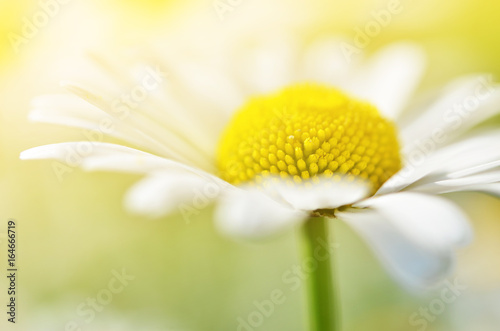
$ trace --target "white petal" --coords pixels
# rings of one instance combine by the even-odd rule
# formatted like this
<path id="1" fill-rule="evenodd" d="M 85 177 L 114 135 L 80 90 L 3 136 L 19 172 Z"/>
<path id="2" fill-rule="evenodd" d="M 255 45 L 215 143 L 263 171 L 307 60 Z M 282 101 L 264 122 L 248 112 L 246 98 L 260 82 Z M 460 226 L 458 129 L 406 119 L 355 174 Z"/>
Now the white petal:
<path id="1" fill-rule="evenodd" d="M 491 183 L 493 184 L 478 185 L 474 185 L 470 187 L 466 190 L 473 191 L 483 192 L 499 198 L 500 198 L 500 183 Z"/>
<path id="2" fill-rule="evenodd" d="M 366 71 L 361 71 L 358 78 L 352 83 L 354 84 L 349 90 L 361 97 L 365 98 L 377 106 L 382 115 L 390 119 L 396 119 L 404 107 L 420 82 L 421 77 L 425 69 L 425 55 L 421 48 L 412 43 L 399 43 L 385 47 L 373 56 L 366 65 Z"/>
<path id="3" fill-rule="evenodd" d="M 56 94 L 54 95 L 46 95 L 40 96 L 33 100 L 32 109 L 29 114 L 29 119 L 36 122 L 48 123 L 76 127 L 91 131 L 85 131 L 97 139 L 102 139 L 103 135 L 115 137 L 146 149 L 150 149 L 150 142 L 144 134 L 134 128 L 131 128 L 125 125 L 119 120 L 110 116 L 101 110 L 78 97 L 74 95 L 66 94 Z"/>
<path id="4" fill-rule="evenodd" d="M 257 238 L 271 235 L 299 223 L 307 218 L 307 214 L 293 209 L 284 204 L 275 201 L 270 198 L 261 192 L 253 189 L 246 190 L 240 189 L 235 189 L 225 195 L 218 204 L 215 215 L 217 223 L 222 231 L 232 236 L 242 238 Z"/>
<path id="5" fill-rule="evenodd" d="M 197 166 L 206 170 L 213 170 L 213 163 L 207 155 L 198 150 L 194 144 L 191 144 L 157 122 L 146 116 L 137 109 L 125 107 L 125 115 L 120 118 L 120 121 L 130 127 L 140 131 L 149 139 L 149 144 L 153 150 L 162 152 L 162 155 L 182 162 Z M 61 83 L 66 89 L 112 116 L 117 116 L 117 112 L 119 112 L 122 106 L 118 107 L 119 103 L 119 99 L 112 99 L 111 95 L 93 93 L 89 87 L 66 81 Z"/>
<path id="6" fill-rule="evenodd" d="M 464 169 L 453 172 L 448 175 L 449 178 L 459 178 L 472 175 L 478 173 L 500 167 L 500 160 L 496 160 L 496 161 L 489 162 Z"/>
<path id="7" fill-rule="evenodd" d="M 392 277 L 403 285 L 411 289 L 427 287 L 444 278 L 449 272 L 453 265 L 453 257 L 451 252 L 429 251 L 426 247 L 421 247 L 406 238 L 381 215 L 371 211 L 359 211 L 361 212 L 349 213 L 347 212 L 338 214 L 338 217 L 346 222 L 364 239 L 384 265 Z"/>
<path id="8" fill-rule="evenodd" d="M 39 117 L 43 117 L 44 113 L 47 113 L 50 117 L 64 116 L 78 118 L 94 123 L 98 123 L 103 117 L 112 118 L 98 108 L 91 105 L 77 96 L 66 94 L 49 94 L 36 97 L 32 102 L 32 112 L 30 112 L 30 116 L 35 120 Z"/>
<path id="9" fill-rule="evenodd" d="M 221 81 L 229 79 L 206 63 L 201 63 L 201 57 L 196 61 L 187 58 L 185 53 L 176 49 L 172 55 L 172 49 L 162 49 L 162 51 L 156 50 L 149 53 L 141 53 L 143 57 L 130 59 L 130 54 L 124 54 L 122 63 L 117 63 L 116 55 L 111 62 L 97 55 L 92 56 L 92 69 L 100 69 L 100 79 L 94 74 L 88 78 L 83 80 L 79 77 L 73 81 L 86 82 L 85 86 L 90 86 L 104 95 L 108 95 L 107 100 L 116 99 L 118 95 L 131 94 L 136 88 L 145 87 L 145 82 L 158 83 L 147 88 L 147 97 L 135 107 L 130 107 L 128 112 L 135 112 L 140 116 L 145 115 L 156 123 L 186 140 L 200 147 L 200 151 L 208 151 L 213 149 L 220 133 L 220 122 L 225 123 L 224 117 L 228 109 L 221 109 L 220 103 L 237 98 L 240 94 L 234 86 L 228 90 L 228 83 Z M 202 87 L 198 89 L 198 83 L 189 84 L 190 80 L 201 80 L 213 82 L 211 88 Z M 190 74 L 192 62 L 199 62 L 196 74 Z M 217 104 L 203 97 L 208 94 Z M 103 83 L 109 80 L 112 85 L 108 86 Z M 158 58 L 152 55 L 157 53 L 163 55 Z M 214 92 L 214 86 L 220 88 Z M 214 73 L 217 78 L 212 78 Z M 219 121 L 214 121 L 214 116 Z M 121 102 L 120 107 L 125 105 Z"/>
<path id="10" fill-rule="evenodd" d="M 180 213 L 186 222 L 189 223 L 190 217 L 197 214 L 219 196 L 229 185 L 222 185 L 218 182 L 183 171 L 172 171 L 167 173 L 163 172 L 153 174 L 135 184 L 127 193 L 124 201 L 126 209 L 134 213 L 157 217 L 163 216 L 172 213 L 176 211 Z"/>
<path id="11" fill-rule="evenodd" d="M 55 144 L 40 146 L 22 152 L 20 158 L 25 160 L 30 159 L 55 159 L 65 163 L 68 167 L 80 167 L 86 170 L 118 171 L 137 173 L 144 173 L 169 169 L 182 169 L 209 178 L 216 178 L 203 171 L 181 163 L 120 145 L 105 143 L 73 142 Z"/>
<path id="12" fill-rule="evenodd" d="M 500 160 L 500 150 L 497 145 L 500 141 L 500 132 L 494 131 L 492 132 L 484 132 L 442 148 L 428 146 L 424 149 L 414 152 L 405 158 L 403 169 L 388 180 L 379 190 L 376 194 L 384 194 L 401 190 L 425 178 L 432 179 L 423 183 L 425 183 L 448 179 L 448 175 L 476 167 L 480 167 L 486 164 Z"/>
<path id="13" fill-rule="evenodd" d="M 434 183 L 438 185 L 449 186 L 459 186 L 479 184 L 487 184 L 496 182 L 500 182 L 500 171 L 489 171 L 482 173 L 464 177 L 460 178 L 441 180 Z"/>
<path id="14" fill-rule="evenodd" d="M 495 130 L 491 132 L 485 132 L 469 138 L 465 138 L 450 146 L 439 151 L 436 155 L 443 160 L 439 171 L 448 175 L 453 174 L 455 175 L 466 170 L 477 172 L 480 168 L 486 168 L 490 167 L 494 168 L 494 164 L 500 159 L 500 148 L 498 148 L 500 141 L 500 130 Z M 442 158 L 446 156 L 446 160 Z"/>
<path id="15" fill-rule="evenodd" d="M 168 84 L 162 85 L 162 93 L 157 94 L 156 108 L 169 109 L 167 124 L 161 123 L 171 130 L 177 129 L 177 134 L 197 147 L 202 153 L 207 154 L 210 158 L 215 155 L 216 147 L 222 131 L 231 117 L 231 114 L 241 106 L 245 100 L 239 83 L 225 72 L 227 68 L 214 65 L 205 61 L 194 60 L 183 58 L 176 61 L 170 60 L 164 65 L 168 74 Z"/>
<path id="16" fill-rule="evenodd" d="M 411 288 L 429 286 L 445 277 L 450 271 L 453 265 L 454 255 L 454 249 L 469 242 L 471 238 L 471 230 L 465 215 L 455 206 L 444 199 L 415 193 L 398 193 L 366 200 L 358 206 L 369 208 L 355 211 L 338 213 L 338 217 L 351 225 L 365 239 L 396 279 Z"/>
<path id="17" fill-rule="evenodd" d="M 487 119 L 496 114 L 500 111 L 500 87 L 493 84 L 490 76 L 477 76 L 463 77 L 450 83 L 444 90 L 441 96 L 429 106 L 423 109 L 415 109 L 413 113 L 418 114 L 418 118 L 411 118 L 407 119 L 407 124 L 401 123 L 402 130 L 401 134 L 406 155 L 410 153 L 415 149 L 422 145 L 428 140 L 434 143 L 442 146 L 449 143 L 475 125 Z"/>
<path id="18" fill-rule="evenodd" d="M 494 181 L 489 180 L 484 183 L 481 183 L 476 181 L 468 182 L 470 183 L 465 182 L 461 185 L 453 183 L 455 185 L 447 185 L 446 181 L 439 182 L 435 183 L 431 183 L 417 187 L 411 190 L 418 192 L 428 193 L 435 194 L 441 194 L 455 192 L 482 192 L 496 197 L 500 197 L 500 184 L 498 180 Z"/>
<path id="19" fill-rule="evenodd" d="M 277 194 L 286 202 L 296 209 L 307 211 L 313 211 L 319 209 L 333 209 L 344 205 L 348 205 L 359 201 L 369 196 L 371 187 L 368 183 L 361 181 L 356 181 L 341 177 L 337 179 L 320 177 L 319 182 L 308 181 L 302 184 L 289 184 L 281 182 L 270 182 L 267 188 L 269 191 Z"/>
<path id="20" fill-rule="evenodd" d="M 452 246 L 459 246 L 467 244 L 471 238 L 471 233 L 467 218 L 463 212 L 453 203 L 444 198 L 423 194 L 407 192 L 402 192 L 368 199 L 355 206 L 362 207 L 369 207 L 376 210 L 389 219 L 404 232 L 415 241 L 420 241 L 421 244 L 428 245 L 437 248 L 446 248 Z"/>

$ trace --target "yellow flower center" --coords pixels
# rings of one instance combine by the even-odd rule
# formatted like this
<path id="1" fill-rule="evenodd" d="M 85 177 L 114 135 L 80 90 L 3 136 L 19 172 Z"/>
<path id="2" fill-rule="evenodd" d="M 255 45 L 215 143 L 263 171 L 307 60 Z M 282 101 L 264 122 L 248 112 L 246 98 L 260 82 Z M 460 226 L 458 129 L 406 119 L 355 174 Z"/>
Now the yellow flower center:
<path id="1" fill-rule="evenodd" d="M 336 174 L 352 175 L 369 181 L 374 191 L 401 168 L 401 162 L 396 131 L 393 124 L 381 116 L 376 108 L 368 103 L 356 100 L 335 89 L 323 86 L 310 84 L 302 84 L 289 87 L 275 94 L 253 98 L 236 113 L 223 134 L 218 147 L 217 166 L 223 179 L 235 185 L 250 182 L 260 182 L 266 177 L 275 175 L 294 180 L 297 184 L 306 179 L 313 179 L 321 175 L 332 178 Z"/>

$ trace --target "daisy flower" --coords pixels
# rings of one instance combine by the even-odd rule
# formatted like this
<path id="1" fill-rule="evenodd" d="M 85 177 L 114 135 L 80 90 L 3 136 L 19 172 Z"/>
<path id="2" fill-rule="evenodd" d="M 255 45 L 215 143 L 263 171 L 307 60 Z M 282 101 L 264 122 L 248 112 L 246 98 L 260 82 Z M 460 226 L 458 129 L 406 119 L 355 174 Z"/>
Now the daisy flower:
<path id="1" fill-rule="evenodd" d="M 303 48 L 293 43 L 280 42 L 246 45 L 210 56 L 192 52 L 166 50 L 134 55 L 131 63 L 108 62 L 95 58 L 96 65 L 84 72 L 86 77 L 61 83 L 71 94 L 49 95 L 36 99 L 30 118 L 36 121 L 74 126 L 85 129 L 90 140 L 41 146 L 22 152 L 21 159 L 55 159 L 53 166 L 57 176 L 63 176 L 75 166 L 88 170 L 132 172 L 146 175 L 126 193 L 125 204 L 130 211 L 157 216 L 179 211 L 187 218 L 212 201 L 216 203 L 215 220 L 223 231 L 238 237 L 260 237 L 304 223 L 311 253 L 316 248 L 313 241 L 328 236 L 326 228 L 330 217 L 346 221 L 363 238 L 395 278 L 410 287 L 428 286 L 445 277 L 453 266 L 454 250 L 470 241 L 471 230 L 464 212 L 439 194 L 460 191 L 481 191 L 500 196 L 500 150 L 498 146 L 500 131 L 477 126 L 499 111 L 500 89 L 486 76 L 479 75 L 461 78 L 437 91 L 410 102 L 425 70 L 425 55 L 417 46 L 407 43 L 389 45 L 368 58 L 359 56 L 351 59 L 343 50 L 343 41 L 335 39 L 320 39 Z M 123 140 L 127 146 L 92 139 L 104 134 Z M 318 263 L 318 272 L 328 276 L 330 266 Z M 330 313 L 319 308 L 314 313 L 318 321 Z M 310 290 L 318 296 L 325 290 L 313 283 Z M 326 308 L 336 303 L 327 297 Z"/>

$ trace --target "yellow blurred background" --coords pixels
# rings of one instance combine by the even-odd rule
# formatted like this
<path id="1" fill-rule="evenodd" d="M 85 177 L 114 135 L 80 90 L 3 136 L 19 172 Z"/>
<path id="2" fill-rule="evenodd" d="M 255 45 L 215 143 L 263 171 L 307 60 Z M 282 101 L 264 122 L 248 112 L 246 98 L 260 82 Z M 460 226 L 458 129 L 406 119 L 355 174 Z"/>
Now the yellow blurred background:
<path id="1" fill-rule="evenodd" d="M 0 320 L 0 330 L 65 330 L 72 321 L 87 330 L 237 330 L 238 318 L 246 318 L 254 309 L 254 301 L 267 299 L 271 290 L 282 287 L 281 275 L 299 261 L 294 232 L 264 242 L 253 244 L 235 242 L 219 235 L 213 228 L 210 209 L 197 216 L 188 224 L 178 215 L 153 221 L 127 215 L 122 207 L 123 193 L 139 177 L 125 174 L 74 172 L 60 183 L 52 172 L 49 161 L 21 162 L 18 157 L 22 150 L 47 143 L 81 139 L 77 131 L 55 126 L 29 123 L 27 119 L 30 102 L 36 95 L 59 91 L 58 81 L 76 57 L 89 50 L 98 50 L 106 45 L 125 43 L 140 46 L 151 37 L 185 26 L 202 35 L 206 32 L 205 24 L 216 25 L 215 31 L 229 29 L 259 34 L 272 30 L 285 31 L 306 41 L 321 35 L 340 34 L 353 38 L 355 27 L 362 27 L 371 17 L 371 12 L 387 5 L 388 1 L 376 0 L 328 1 L 242 0 L 224 21 L 219 20 L 212 0 L 181 1 L 137 0 L 88 1 L 78 0 L 55 1 L 0 0 L 0 234 L 5 234 L 7 219 L 12 218 L 18 221 L 19 243 L 19 323 L 14 326 L 6 323 L 3 311 Z M 404 11 L 367 46 L 369 52 L 396 40 L 412 40 L 422 44 L 429 56 L 429 67 L 420 90 L 436 87 L 457 75 L 478 72 L 500 73 L 500 2 L 481 0 L 400 0 Z M 340 279 L 343 297 L 345 330 L 419 330 L 408 322 L 411 314 L 432 301 L 434 295 L 415 295 L 402 289 L 391 280 L 362 242 L 343 223 L 337 222 Z M 469 297 L 500 290 L 500 265 L 496 262 L 500 251 L 500 201 L 480 194 L 456 194 L 452 196 L 472 218 L 476 234 L 475 242 L 459 254 L 457 275 L 467 283 L 468 291 L 458 300 L 465 304 Z M 286 301 L 257 330 L 303 330 L 301 291 L 288 291 Z M 88 322 L 76 313 L 79 306 L 106 288 L 115 271 L 124 269 L 135 278 Z M 22 36 L 25 19 L 33 18 L 47 3 L 56 3 L 53 18 L 17 45 L 12 36 Z M 467 322 L 457 324 L 453 304 L 425 330 L 490 330 Z M 0 302 L 3 307 L 7 296 L 0 281 Z M 218 34 L 212 33 L 208 42 L 217 43 Z M 4 236 L 0 245 L 3 257 L 6 248 Z M 3 276 L 5 257 L 0 258 Z"/>

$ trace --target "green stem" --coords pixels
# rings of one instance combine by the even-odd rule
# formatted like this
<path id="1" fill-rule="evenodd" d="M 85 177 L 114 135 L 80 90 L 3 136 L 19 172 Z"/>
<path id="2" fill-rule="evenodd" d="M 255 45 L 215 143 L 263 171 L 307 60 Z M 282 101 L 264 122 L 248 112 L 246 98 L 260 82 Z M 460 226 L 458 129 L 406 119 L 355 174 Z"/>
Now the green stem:
<path id="1" fill-rule="evenodd" d="M 339 294 L 335 289 L 334 282 L 334 278 L 332 274 L 332 246 L 329 239 L 329 235 L 328 224 L 332 223 L 332 219 L 320 218 L 311 218 L 305 224 L 303 228 L 304 237 L 304 262 L 308 267 L 307 273 L 309 314 L 310 331 L 340 331 L 340 306 L 337 298 Z"/>

